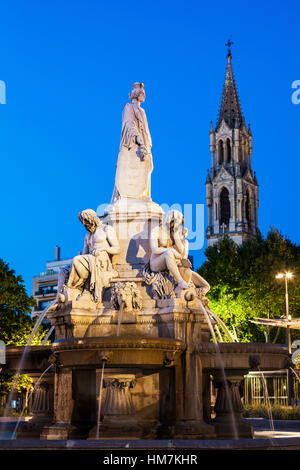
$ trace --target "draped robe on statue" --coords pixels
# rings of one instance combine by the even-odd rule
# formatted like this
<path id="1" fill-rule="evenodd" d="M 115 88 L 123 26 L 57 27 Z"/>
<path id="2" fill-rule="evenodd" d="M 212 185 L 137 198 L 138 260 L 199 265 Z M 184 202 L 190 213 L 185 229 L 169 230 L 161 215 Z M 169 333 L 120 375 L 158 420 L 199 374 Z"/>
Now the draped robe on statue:
<path id="1" fill-rule="evenodd" d="M 120 198 L 151 199 L 151 190 L 150 186 L 153 167 L 151 149 L 152 144 L 145 111 L 141 107 L 134 103 L 127 103 L 124 107 L 122 117 L 122 129 L 115 181 L 115 186 L 112 198 L 112 203 Z M 142 156 L 141 148 L 136 141 L 136 136 L 140 136 L 142 141 L 142 145 L 146 151 L 146 155 Z"/>

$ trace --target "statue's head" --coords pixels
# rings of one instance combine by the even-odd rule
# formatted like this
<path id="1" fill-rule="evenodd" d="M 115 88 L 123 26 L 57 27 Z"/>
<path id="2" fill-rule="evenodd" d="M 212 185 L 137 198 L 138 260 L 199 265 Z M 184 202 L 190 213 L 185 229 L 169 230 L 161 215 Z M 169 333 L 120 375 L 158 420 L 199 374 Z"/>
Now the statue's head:
<path id="1" fill-rule="evenodd" d="M 171 228 L 173 230 L 178 228 L 183 225 L 184 221 L 184 217 L 182 213 L 176 209 L 172 209 L 163 215 L 162 223 L 167 226 Z"/>
<path id="2" fill-rule="evenodd" d="M 99 225 L 101 224 L 101 222 L 97 215 L 95 211 L 91 209 L 87 209 L 80 212 L 78 218 L 79 216 L 79 219 L 85 227 L 89 232 L 94 233 Z"/>
<path id="3" fill-rule="evenodd" d="M 139 82 L 135 82 L 132 87 L 132 91 L 129 94 L 130 101 L 131 100 L 135 99 L 140 102 L 144 102 L 146 97 L 144 88 L 144 84 Z"/>

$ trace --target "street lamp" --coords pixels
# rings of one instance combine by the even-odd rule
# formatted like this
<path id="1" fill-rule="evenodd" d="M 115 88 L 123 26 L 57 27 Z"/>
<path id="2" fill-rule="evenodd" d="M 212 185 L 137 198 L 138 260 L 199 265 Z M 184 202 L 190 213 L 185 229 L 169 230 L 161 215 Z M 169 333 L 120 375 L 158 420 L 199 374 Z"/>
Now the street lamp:
<path id="1" fill-rule="evenodd" d="M 276 279 L 283 279 L 284 277 L 285 283 L 285 301 L 286 319 L 287 323 L 290 319 L 291 321 L 291 316 L 289 314 L 289 308 L 288 287 L 288 280 L 293 278 L 293 273 L 289 272 L 284 272 L 286 273 L 279 273 L 276 275 Z M 291 341 L 290 328 L 287 324 L 286 333 L 286 344 L 288 348 L 289 354 L 291 354 Z"/>
<path id="2" fill-rule="evenodd" d="M 288 272 L 280 273 L 276 274 L 276 279 L 283 279 L 284 277 L 285 283 L 285 301 L 286 319 L 287 323 L 286 334 L 286 346 L 287 344 L 289 354 L 291 354 L 291 339 L 290 328 L 287 322 L 291 320 L 291 316 L 289 314 L 289 308 L 288 287 L 288 280 L 293 278 L 293 273 L 286 271 Z M 289 366 L 288 371 L 288 405 L 291 405 L 292 399 L 292 383 L 291 370 Z"/>

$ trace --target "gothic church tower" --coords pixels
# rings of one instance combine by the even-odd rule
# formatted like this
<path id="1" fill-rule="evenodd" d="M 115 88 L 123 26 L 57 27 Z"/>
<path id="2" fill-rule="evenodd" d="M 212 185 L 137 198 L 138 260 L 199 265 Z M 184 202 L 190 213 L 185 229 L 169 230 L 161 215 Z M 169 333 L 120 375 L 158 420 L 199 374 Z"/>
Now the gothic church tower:
<path id="1" fill-rule="evenodd" d="M 247 127 L 242 113 L 232 68 L 231 44 L 230 40 L 228 44 L 227 65 L 222 98 L 219 114 L 215 129 L 211 123 L 210 137 L 211 169 L 208 173 L 206 181 L 206 201 L 208 208 L 208 225 L 206 234 L 208 247 L 215 243 L 226 234 L 237 244 L 241 244 L 247 239 L 255 237 L 258 231 L 257 213 L 258 205 L 258 186 L 255 173 L 252 172 L 252 137 L 250 126 Z"/>

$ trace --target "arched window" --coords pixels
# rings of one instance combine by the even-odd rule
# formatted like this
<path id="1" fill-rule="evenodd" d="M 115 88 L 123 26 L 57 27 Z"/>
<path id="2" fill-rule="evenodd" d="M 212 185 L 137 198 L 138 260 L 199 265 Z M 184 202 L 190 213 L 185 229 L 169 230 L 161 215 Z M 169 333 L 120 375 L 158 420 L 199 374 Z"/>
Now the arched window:
<path id="1" fill-rule="evenodd" d="M 220 225 L 221 227 L 223 223 L 227 226 L 229 225 L 230 215 L 230 207 L 229 192 L 227 188 L 223 188 L 220 194 L 220 214 L 221 212 L 220 221 Z"/>
<path id="2" fill-rule="evenodd" d="M 251 209 L 250 192 L 248 188 L 246 192 L 245 210 L 245 215 L 249 228 L 251 225 Z"/>
<path id="3" fill-rule="evenodd" d="M 218 160 L 219 164 L 222 164 L 224 161 L 224 148 L 223 141 L 221 140 L 219 140 L 218 145 Z"/>
<path id="4" fill-rule="evenodd" d="M 227 152 L 227 163 L 230 163 L 231 161 L 231 144 L 230 139 L 228 139 L 226 140 Z"/>

